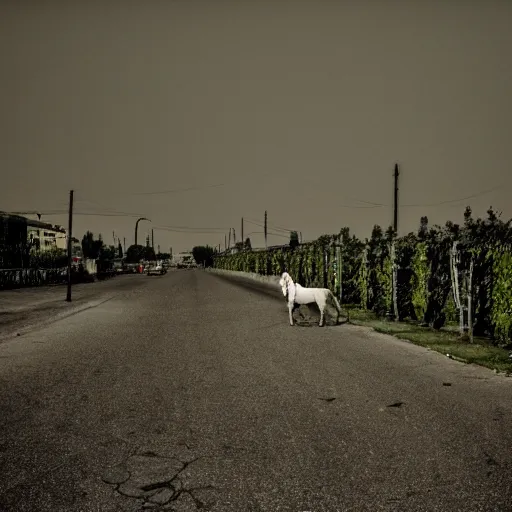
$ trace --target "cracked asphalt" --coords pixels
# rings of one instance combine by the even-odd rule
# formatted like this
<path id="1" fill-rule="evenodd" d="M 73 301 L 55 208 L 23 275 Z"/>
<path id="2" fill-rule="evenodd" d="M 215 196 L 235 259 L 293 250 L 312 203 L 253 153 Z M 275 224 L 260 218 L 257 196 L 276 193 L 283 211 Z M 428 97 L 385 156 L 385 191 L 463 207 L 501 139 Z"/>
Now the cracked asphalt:
<path id="1" fill-rule="evenodd" d="M 512 381 L 482 368 L 460 364 L 441 355 L 366 329 L 348 325 L 320 328 L 289 327 L 284 299 L 242 286 L 200 270 L 185 270 L 137 280 L 137 285 L 120 288 L 106 303 L 0 343 L 0 511 L 22 512 L 175 510 L 248 511 L 512 511 Z"/>

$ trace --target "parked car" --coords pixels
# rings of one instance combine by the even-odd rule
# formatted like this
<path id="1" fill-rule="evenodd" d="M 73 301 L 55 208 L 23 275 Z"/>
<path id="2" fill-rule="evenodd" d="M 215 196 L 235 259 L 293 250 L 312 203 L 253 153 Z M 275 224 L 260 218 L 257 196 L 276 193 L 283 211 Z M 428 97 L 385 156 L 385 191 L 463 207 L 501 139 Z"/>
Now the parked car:
<path id="1" fill-rule="evenodd" d="M 122 259 L 115 259 L 113 265 L 113 267 L 116 273 L 121 274 L 119 273 L 124 273 L 124 270 L 123 263 Z"/>
<path id="2" fill-rule="evenodd" d="M 164 275 L 167 271 L 164 266 L 160 263 L 157 263 L 159 264 L 149 266 L 147 270 L 147 274 L 148 276 L 155 275 Z"/>

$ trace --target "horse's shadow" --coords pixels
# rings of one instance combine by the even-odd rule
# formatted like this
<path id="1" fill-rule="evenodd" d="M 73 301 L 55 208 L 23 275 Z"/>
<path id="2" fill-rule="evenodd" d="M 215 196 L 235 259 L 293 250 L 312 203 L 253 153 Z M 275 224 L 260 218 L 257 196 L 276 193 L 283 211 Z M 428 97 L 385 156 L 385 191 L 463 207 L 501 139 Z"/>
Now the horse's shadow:
<path id="1" fill-rule="evenodd" d="M 292 313 L 294 324 L 300 327 L 318 327 L 320 319 L 320 311 L 318 305 L 315 303 L 301 305 L 295 304 Z M 324 326 L 336 326 L 348 323 L 348 316 L 340 315 L 334 307 L 327 305 L 324 316 Z"/>

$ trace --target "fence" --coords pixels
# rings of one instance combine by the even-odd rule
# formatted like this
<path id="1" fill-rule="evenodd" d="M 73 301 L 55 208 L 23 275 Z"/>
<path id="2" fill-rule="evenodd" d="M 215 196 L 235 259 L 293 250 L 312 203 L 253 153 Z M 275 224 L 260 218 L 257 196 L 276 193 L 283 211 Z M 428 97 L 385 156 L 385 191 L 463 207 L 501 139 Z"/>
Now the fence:
<path id="1" fill-rule="evenodd" d="M 25 269 L 0 269 L 0 289 L 9 289 L 25 287 L 46 285 L 63 283 L 67 281 L 67 267 L 62 268 L 48 269 L 35 269 L 31 268 Z"/>
<path id="2" fill-rule="evenodd" d="M 63 284 L 67 282 L 67 266 L 61 266 L 57 268 L 30 268 L 0 269 L 0 290 L 49 285 Z M 111 276 L 115 274 L 107 269 L 101 269 L 98 273 L 98 266 L 95 260 L 84 259 L 80 265 L 73 265 L 72 270 L 72 280 L 74 283 L 85 282 L 93 280 L 97 277 L 103 279 Z"/>

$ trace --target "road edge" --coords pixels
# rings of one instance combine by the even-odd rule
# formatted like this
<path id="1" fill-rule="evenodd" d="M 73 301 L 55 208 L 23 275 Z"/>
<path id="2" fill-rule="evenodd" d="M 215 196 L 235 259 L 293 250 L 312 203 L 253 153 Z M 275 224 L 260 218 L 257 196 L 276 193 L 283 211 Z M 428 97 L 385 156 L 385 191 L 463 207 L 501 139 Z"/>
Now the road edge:
<path id="1" fill-rule="evenodd" d="M 43 328 L 82 312 L 99 306 L 113 299 L 113 295 L 105 298 L 90 300 L 65 310 L 57 312 L 46 319 L 45 320 L 35 319 L 19 328 L 14 328 L 4 334 L 0 333 L 0 343 L 4 342 L 8 340 L 28 334 L 37 329 Z"/>

